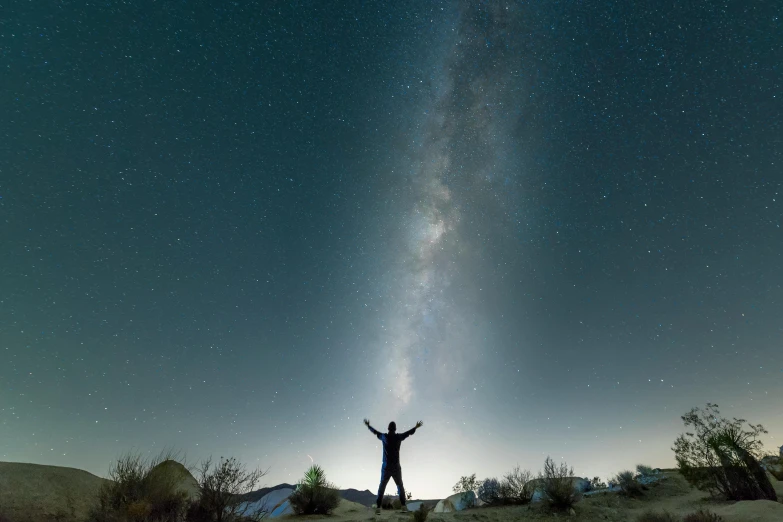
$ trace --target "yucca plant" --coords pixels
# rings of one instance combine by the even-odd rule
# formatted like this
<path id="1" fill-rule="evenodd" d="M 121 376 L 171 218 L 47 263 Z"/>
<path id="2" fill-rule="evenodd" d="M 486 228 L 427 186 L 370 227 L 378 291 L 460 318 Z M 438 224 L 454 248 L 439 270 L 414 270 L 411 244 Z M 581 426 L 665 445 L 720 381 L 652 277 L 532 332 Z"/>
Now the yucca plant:
<path id="1" fill-rule="evenodd" d="M 325 471 L 319 465 L 312 465 L 305 473 L 303 479 L 299 481 L 294 492 L 290 495 L 289 500 L 293 510 L 298 514 L 329 514 L 340 502 L 340 497 L 339 492 L 335 486 L 327 481 Z"/>
<path id="2" fill-rule="evenodd" d="M 325 487 L 327 486 L 325 471 L 318 465 L 312 465 L 305 473 L 304 477 L 300 484 L 310 488 Z"/>
<path id="3" fill-rule="evenodd" d="M 776 499 L 775 492 L 758 460 L 762 445 L 759 435 L 768 433 L 760 424 L 754 425 L 737 418 L 730 420 L 721 417 L 717 405 L 708 403 L 706 409 L 694 408 L 682 417 L 686 427 L 692 426 L 694 431 L 678 436 L 673 447 L 679 470 L 689 483 L 728 500 L 737 500 Z"/>

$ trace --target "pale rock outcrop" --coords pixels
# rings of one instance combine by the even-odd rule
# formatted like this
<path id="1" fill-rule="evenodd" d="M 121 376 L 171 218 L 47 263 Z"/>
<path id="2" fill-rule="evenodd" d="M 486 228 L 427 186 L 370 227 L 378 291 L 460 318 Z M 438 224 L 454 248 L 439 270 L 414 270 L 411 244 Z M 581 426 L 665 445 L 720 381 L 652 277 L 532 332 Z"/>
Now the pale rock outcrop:
<path id="1" fill-rule="evenodd" d="M 591 488 L 589 479 L 587 479 L 580 477 L 571 477 L 571 479 L 574 490 L 580 493 L 588 492 Z M 538 478 L 530 481 L 530 483 L 535 489 L 532 498 L 532 502 L 537 502 L 543 500 L 544 497 L 543 492 L 543 479 Z"/>
<path id="2" fill-rule="evenodd" d="M 472 506 L 476 505 L 476 494 L 472 491 L 465 494 L 459 493 L 450 496 L 445 499 L 439 501 L 432 512 L 439 513 L 446 513 L 464 510 Z"/>
<path id="3" fill-rule="evenodd" d="M 266 511 L 268 517 L 272 518 L 293 513 L 293 510 L 288 499 L 294 490 L 291 488 L 282 488 L 270 492 L 265 495 L 259 500 L 240 506 L 240 512 L 244 513 L 248 515 Z"/>

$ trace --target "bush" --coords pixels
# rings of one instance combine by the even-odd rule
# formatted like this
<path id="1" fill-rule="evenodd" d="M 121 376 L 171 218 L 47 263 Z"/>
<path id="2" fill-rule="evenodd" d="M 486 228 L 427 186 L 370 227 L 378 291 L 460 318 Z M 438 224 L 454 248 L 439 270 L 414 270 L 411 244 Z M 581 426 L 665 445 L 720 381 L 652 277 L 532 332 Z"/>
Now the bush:
<path id="1" fill-rule="evenodd" d="M 768 433 L 761 424 L 753 425 L 742 419 L 734 418 L 730 420 L 720 417 L 718 405 L 708 403 L 705 409 L 695 408 L 681 417 L 685 426 L 694 428 L 694 432 L 688 432 L 679 436 L 675 441 L 673 449 L 680 472 L 691 485 L 727 500 L 749 500 L 766 499 L 776 501 L 776 493 L 758 459 L 763 445 L 758 436 Z"/>
<path id="2" fill-rule="evenodd" d="M 149 461 L 137 454 L 129 453 L 119 457 L 109 470 L 109 482 L 104 483 L 99 491 L 97 504 L 88 515 L 89 522 L 130 522 L 152 520 L 163 522 L 179 522 L 185 515 L 188 505 L 187 493 L 179 489 L 179 478 L 172 473 L 171 467 L 157 467 L 170 460 L 174 456 L 171 452 L 163 453 Z"/>
<path id="3" fill-rule="evenodd" d="M 529 470 L 522 470 L 517 465 L 511 472 L 505 475 L 500 485 L 499 491 L 500 501 L 507 504 L 527 504 L 531 502 L 535 489 L 531 481 L 533 477 Z"/>
<path id="4" fill-rule="evenodd" d="M 643 493 L 643 489 L 641 484 L 637 481 L 633 472 L 628 470 L 617 473 L 614 481 L 620 488 L 620 493 L 629 497 L 640 497 Z"/>
<path id="5" fill-rule="evenodd" d="M 648 477 L 653 475 L 653 469 L 649 466 L 638 464 L 636 467 L 637 474 L 642 477 Z"/>
<path id="6" fill-rule="evenodd" d="M 381 508 L 389 510 L 394 509 L 393 503 L 395 499 L 396 498 L 391 495 L 386 494 L 382 499 Z"/>
<path id="7" fill-rule="evenodd" d="M 539 477 L 542 482 L 543 495 L 551 508 L 562 511 L 570 509 L 581 498 L 581 494 L 575 490 L 572 479 L 574 473 L 573 468 L 569 468 L 564 462 L 557 466 L 551 458 L 547 457 L 544 467 L 544 471 Z"/>
<path id="8" fill-rule="evenodd" d="M 469 493 L 475 493 L 479 486 L 479 482 L 476 477 L 475 473 L 470 476 L 462 476 L 453 488 L 453 493 L 462 493 L 462 502 L 465 507 L 473 507 L 475 497 Z"/>
<path id="9" fill-rule="evenodd" d="M 299 482 L 295 490 L 289 498 L 292 508 L 296 514 L 330 514 L 332 510 L 338 506 L 341 499 L 337 488 L 326 480 L 325 472 L 320 466 L 314 465 L 305 473 L 304 479 Z"/>
<path id="10" fill-rule="evenodd" d="M 706 510 L 700 509 L 699 511 L 689 514 L 684 517 L 683 522 L 723 522 L 723 518 L 716 514 Z"/>
<path id="11" fill-rule="evenodd" d="M 429 513 L 429 511 L 425 506 L 423 502 L 419 505 L 419 509 L 414 512 L 414 522 L 425 522 Z"/>
<path id="12" fill-rule="evenodd" d="M 602 481 L 599 477 L 594 477 L 594 478 L 590 480 L 590 490 L 603 489 L 607 487 L 607 484 Z"/>
<path id="13" fill-rule="evenodd" d="M 679 522 L 677 517 L 667 512 L 646 511 L 641 515 L 637 518 L 637 522 Z"/>
<path id="14" fill-rule="evenodd" d="M 213 467 L 211 458 L 204 461 L 198 469 L 199 475 L 197 479 L 199 488 L 198 511 L 210 520 L 222 521 L 240 519 L 250 521 L 259 520 L 265 517 L 269 510 L 265 505 L 255 509 L 251 512 L 249 503 L 245 501 L 242 495 L 255 489 L 265 472 L 258 470 L 249 471 L 234 458 L 226 459 L 222 458 Z"/>
<path id="15" fill-rule="evenodd" d="M 477 497 L 486 504 L 492 505 L 500 503 L 500 482 L 495 478 L 487 478 L 479 485 Z"/>

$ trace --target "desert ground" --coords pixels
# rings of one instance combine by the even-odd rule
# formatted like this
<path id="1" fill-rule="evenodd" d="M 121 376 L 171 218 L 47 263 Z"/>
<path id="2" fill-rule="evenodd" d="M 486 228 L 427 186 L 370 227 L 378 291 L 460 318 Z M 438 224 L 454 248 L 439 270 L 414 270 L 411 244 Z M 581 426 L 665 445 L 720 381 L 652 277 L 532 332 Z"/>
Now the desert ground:
<path id="1" fill-rule="evenodd" d="M 451 513 L 430 513 L 427 522 L 502 522 L 565 519 L 575 522 L 609 521 L 614 522 L 633 522 L 646 510 L 667 511 L 680 517 L 702 508 L 707 509 L 723 517 L 726 522 L 783 522 L 783 504 L 779 502 L 762 501 L 720 502 L 709 499 L 705 493 L 690 487 L 682 476 L 676 471 L 664 472 L 665 479 L 650 485 L 643 498 L 637 499 L 625 498 L 616 493 L 599 493 L 585 497 L 574 507 L 575 515 L 549 512 L 542 503 L 535 503 L 528 506 L 482 507 Z M 332 516 L 287 516 L 282 519 L 328 519 L 334 521 L 366 521 L 377 519 L 389 522 L 412 521 L 413 514 L 396 511 L 383 511 L 380 516 L 376 516 L 373 509 L 351 502 L 343 501 Z M 773 485 L 778 493 L 779 499 L 783 499 L 783 482 L 771 478 Z"/>
<path id="2" fill-rule="evenodd" d="M 665 471 L 662 475 L 663 479 L 650 485 L 641 499 L 630 499 L 613 492 L 599 492 L 587 495 L 575 505 L 574 514 L 549 512 L 541 502 L 527 506 L 481 507 L 450 513 L 429 513 L 428 522 L 501 522 L 566 519 L 576 522 L 591 521 L 633 522 L 647 510 L 666 511 L 681 517 L 703 507 L 723 517 L 725 522 L 783 522 L 783 503 L 763 501 L 721 502 L 709 499 L 706 493 L 690 487 L 677 471 Z M 0 522 L 76 522 L 84 520 L 92 498 L 105 480 L 82 470 L 43 465 L 0 462 Z M 391 522 L 413 521 L 413 514 L 396 511 L 384 511 L 377 517 L 373 509 L 344 499 L 332 515 L 297 516 L 293 515 L 278 517 L 287 521 L 327 519 L 334 522 L 378 521 Z M 783 482 L 770 477 L 780 499 L 783 499 Z"/>

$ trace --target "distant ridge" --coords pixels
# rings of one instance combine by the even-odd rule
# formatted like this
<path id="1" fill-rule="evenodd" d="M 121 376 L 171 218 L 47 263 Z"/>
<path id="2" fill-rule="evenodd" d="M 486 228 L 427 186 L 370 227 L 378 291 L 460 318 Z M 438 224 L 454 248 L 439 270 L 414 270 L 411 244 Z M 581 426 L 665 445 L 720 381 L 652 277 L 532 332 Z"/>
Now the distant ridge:
<path id="1" fill-rule="evenodd" d="M 340 490 L 341 497 L 346 500 L 360 504 L 368 507 L 375 504 L 377 495 L 368 490 L 362 491 L 350 488 L 345 490 Z"/>

